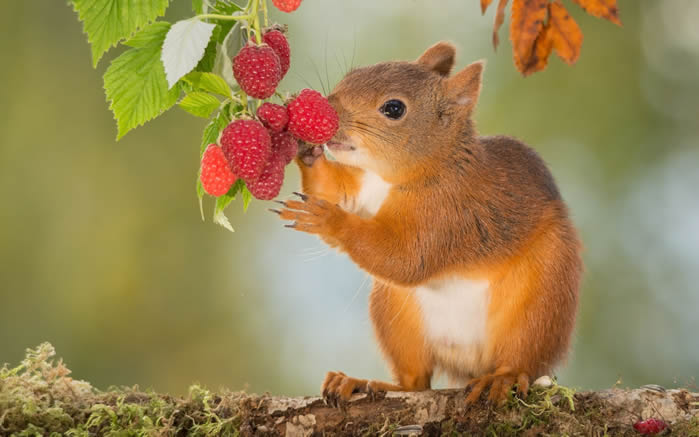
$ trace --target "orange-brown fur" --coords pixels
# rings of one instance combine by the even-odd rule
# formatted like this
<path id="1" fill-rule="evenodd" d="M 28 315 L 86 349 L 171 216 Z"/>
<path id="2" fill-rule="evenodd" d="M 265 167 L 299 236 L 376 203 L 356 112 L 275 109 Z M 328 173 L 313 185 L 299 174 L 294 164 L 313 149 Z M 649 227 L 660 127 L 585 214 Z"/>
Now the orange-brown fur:
<path id="1" fill-rule="evenodd" d="M 351 378 L 339 372 L 330 372 L 323 384 L 324 397 L 345 400 L 355 391 L 427 389 L 436 366 L 444 367 L 453 376 L 467 380 L 471 390 L 467 402 L 473 402 L 488 388 L 490 401 L 502 401 L 514 383 L 525 394 L 532 379 L 548 373 L 566 355 L 574 325 L 581 269 L 580 245 L 566 207 L 545 164 L 532 149 L 512 137 L 478 137 L 471 118 L 480 90 L 482 63 L 473 64 L 449 78 L 455 50 L 447 43 L 438 43 L 415 62 L 388 62 L 350 72 L 328 98 L 340 116 L 340 128 L 334 140 L 359 145 L 356 151 L 338 153 L 338 163 L 321 157 L 309 166 L 299 159 L 305 196 L 299 201 L 288 201 L 280 217 L 295 221 L 295 229 L 318 235 L 347 254 L 376 280 L 370 299 L 370 313 L 379 342 L 391 366 L 396 385 Z M 459 362 L 436 362 L 433 346 L 425 336 L 421 310 L 411 290 L 437 278 L 487 279 L 489 296 L 485 344 L 479 361 L 485 365 L 479 374 L 459 366 Z M 362 217 L 339 207 L 343 200 L 356 195 L 361 188 L 361 176 L 371 170 L 393 186 L 375 216 Z M 387 120 L 376 109 L 388 98 L 404 99 L 408 110 L 402 121 Z"/>

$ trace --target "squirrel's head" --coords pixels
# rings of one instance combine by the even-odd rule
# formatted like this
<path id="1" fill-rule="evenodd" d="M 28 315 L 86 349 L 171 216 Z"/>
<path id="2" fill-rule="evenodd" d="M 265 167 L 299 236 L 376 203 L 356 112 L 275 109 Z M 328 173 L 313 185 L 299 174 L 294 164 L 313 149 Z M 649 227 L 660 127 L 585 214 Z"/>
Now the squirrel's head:
<path id="1" fill-rule="evenodd" d="M 331 152 L 340 162 L 373 171 L 388 180 L 410 168 L 424 165 L 424 160 L 461 141 L 468 141 L 466 137 L 475 135 L 470 118 L 478 99 L 484 62 L 480 61 L 471 64 L 451 77 L 450 73 L 454 63 L 455 47 L 447 42 L 440 42 L 426 50 L 415 62 L 387 62 L 353 70 L 342 79 L 329 96 L 329 101 L 340 117 L 339 131 L 327 145 Z"/>

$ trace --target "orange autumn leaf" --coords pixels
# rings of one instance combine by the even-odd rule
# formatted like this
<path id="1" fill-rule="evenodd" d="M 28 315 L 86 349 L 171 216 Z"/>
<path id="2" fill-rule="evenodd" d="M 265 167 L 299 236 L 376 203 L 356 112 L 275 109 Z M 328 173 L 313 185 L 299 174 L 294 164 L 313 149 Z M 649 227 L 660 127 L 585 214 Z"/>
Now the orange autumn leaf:
<path id="1" fill-rule="evenodd" d="M 568 12 L 560 0 L 512 0 L 510 24 L 510 37 L 513 47 L 513 57 L 516 68 L 525 76 L 546 68 L 550 54 L 554 50 L 563 61 L 569 64 L 575 63 L 580 56 L 583 38 L 583 34 L 578 25 Z M 621 25 L 618 14 L 617 0 L 573 0 L 591 15 L 605 19 Z M 499 42 L 498 32 L 505 20 L 505 11 L 509 0 L 499 0 L 493 28 L 493 44 L 496 49 Z M 493 0 L 481 0 L 481 8 L 484 13 Z"/>
<path id="2" fill-rule="evenodd" d="M 576 62 L 580 55 L 582 45 L 583 35 L 579 27 L 559 0 L 554 0 L 549 6 L 549 21 L 550 37 L 554 48 L 559 57 L 567 63 L 572 64 Z"/>
<path id="3" fill-rule="evenodd" d="M 531 61 L 535 42 L 544 27 L 544 21 L 547 15 L 547 0 L 513 0 L 511 15 L 510 36 L 513 46 L 513 55 L 515 64 L 520 72 L 524 72 Z"/>
<path id="4" fill-rule="evenodd" d="M 505 10 L 508 0 L 500 0 L 498 5 L 494 24 L 493 37 L 493 45 L 496 50 L 499 43 L 498 31 L 504 22 L 505 14 Z"/>
<path id="5" fill-rule="evenodd" d="M 606 19 L 618 25 L 622 24 L 619 18 L 617 5 L 617 0 L 572 0 L 579 5 L 588 13 L 596 17 Z"/>
<path id="6" fill-rule="evenodd" d="M 552 32 L 550 27 L 550 23 L 547 23 L 535 40 L 533 49 L 531 55 L 521 71 L 524 76 L 545 69 L 548 63 L 548 59 L 553 47 Z"/>

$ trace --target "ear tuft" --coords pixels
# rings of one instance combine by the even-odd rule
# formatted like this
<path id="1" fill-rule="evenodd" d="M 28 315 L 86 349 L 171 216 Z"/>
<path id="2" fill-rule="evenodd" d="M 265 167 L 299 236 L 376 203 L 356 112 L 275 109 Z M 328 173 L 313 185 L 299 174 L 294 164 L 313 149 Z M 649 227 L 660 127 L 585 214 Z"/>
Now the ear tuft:
<path id="1" fill-rule="evenodd" d="M 453 66 L 455 57 L 455 47 L 449 42 L 442 41 L 435 44 L 429 48 L 418 58 L 416 62 L 425 66 L 429 69 L 443 76 L 448 76 Z"/>
<path id="2" fill-rule="evenodd" d="M 481 90 L 482 76 L 485 66 L 485 60 L 480 60 L 472 63 L 456 74 L 447 80 L 447 92 L 449 96 L 456 104 L 465 106 L 467 110 L 472 110 L 476 105 Z"/>

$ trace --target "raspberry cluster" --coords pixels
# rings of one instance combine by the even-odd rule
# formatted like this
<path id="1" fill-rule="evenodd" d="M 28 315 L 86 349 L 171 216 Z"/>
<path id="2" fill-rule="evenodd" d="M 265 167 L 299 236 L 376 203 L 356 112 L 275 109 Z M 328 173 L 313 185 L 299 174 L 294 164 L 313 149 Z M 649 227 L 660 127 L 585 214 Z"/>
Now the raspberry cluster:
<path id="1" fill-rule="evenodd" d="M 239 177 L 255 197 L 262 200 L 271 200 L 279 194 L 284 178 L 285 166 L 291 162 L 297 154 L 299 140 L 315 144 L 323 144 L 333 137 L 338 129 L 339 117 L 326 98 L 316 91 L 305 89 L 284 105 L 265 102 L 258 106 L 255 114 L 257 119 L 240 119 L 232 121 L 221 133 L 219 143 L 210 145 L 204 153 L 201 164 L 201 185 L 207 193 L 216 197 L 226 193 Z M 275 94 L 277 85 L 289 69 L 290 61 L 290 47 L 283 32 L 275 28 L 262 34 L 263 43 L 258 45 L 251 41 L 239 51 L 233 60 L 233 73 L 242 90 L 249 96 L 259 99 L 266 99 Z M 298 6 L 300 1 L 279 1 L 285 7 Z"/>
<path id="2" fill-rule="evenodd" d="M 650 418 L 645 420 L 637 422 L 633 425 L 634 429 L 638 432 L 643 435 L 655 435 L 659 433 L 667 428 L 667 424 L 663 421 L 658 419 Z"/>

